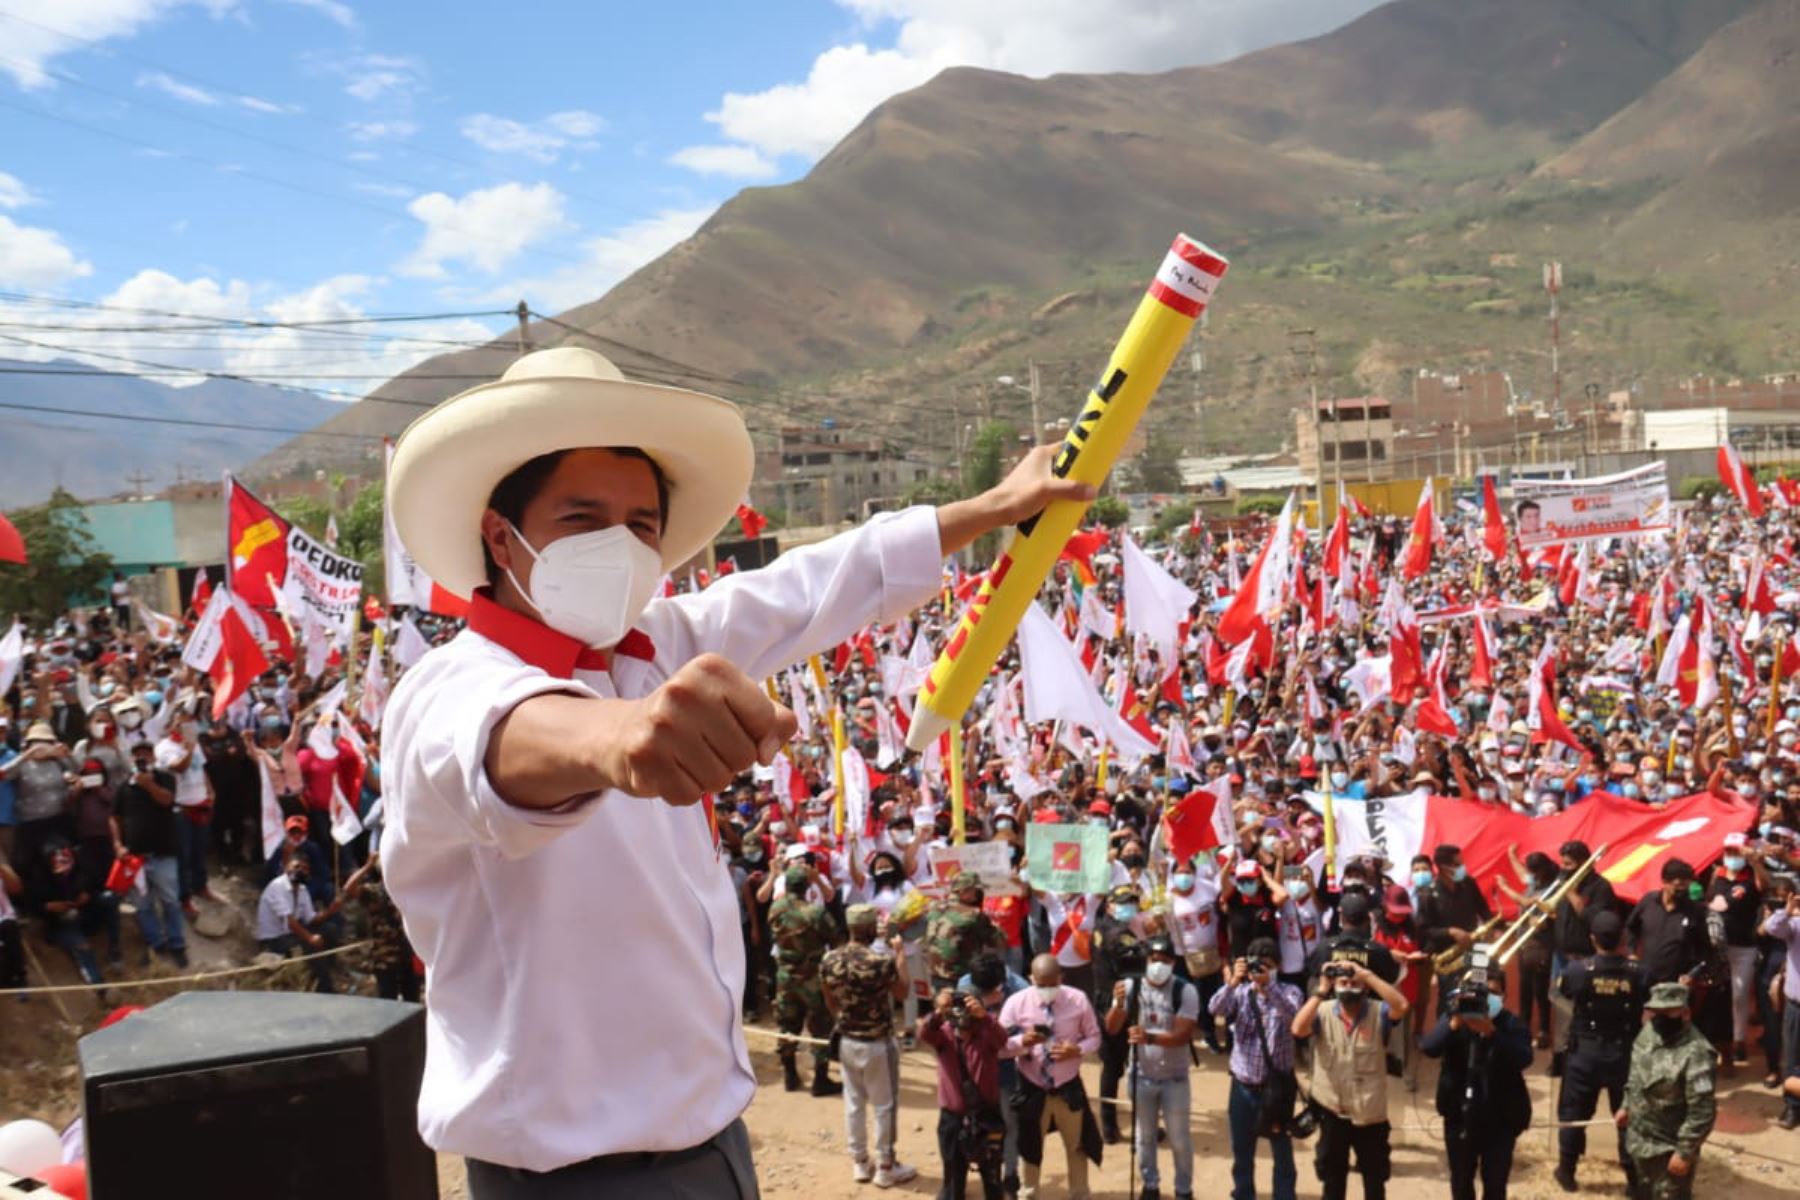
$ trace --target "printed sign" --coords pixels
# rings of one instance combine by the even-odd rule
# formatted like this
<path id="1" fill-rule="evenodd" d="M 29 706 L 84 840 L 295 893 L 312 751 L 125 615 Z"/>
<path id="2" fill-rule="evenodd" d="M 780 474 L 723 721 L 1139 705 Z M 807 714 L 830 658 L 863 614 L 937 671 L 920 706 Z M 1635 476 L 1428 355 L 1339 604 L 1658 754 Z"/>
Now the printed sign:
<path id="1" fill-rule="evenodd" d="M 1101 894 L 1109 891 L 1112 875 L 1107 855 L 1108 843 L 1107 830 L 1095 826 L 1064 824 L 1032 824 L 1027 826 L 1027 862 L 1030 879 L 1036 889 L 1064 894 Z"/>
<path id="2" fill-rule="evenodd" d="M 1657 462 L 1624 473 L 1584 480 L 1514 480 L 1512 514 L 1520 547 L 1527 550 L 1569 543 L 1665 532 L 1670 526 L 1671 510 L 1665 463 Z"/>

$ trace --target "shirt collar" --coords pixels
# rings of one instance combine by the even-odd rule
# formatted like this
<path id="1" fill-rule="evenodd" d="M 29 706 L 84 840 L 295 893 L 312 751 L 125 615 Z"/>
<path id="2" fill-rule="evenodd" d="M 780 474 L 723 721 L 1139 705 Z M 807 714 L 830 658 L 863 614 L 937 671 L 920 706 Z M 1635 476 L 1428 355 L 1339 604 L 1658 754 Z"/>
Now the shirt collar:
<path id="1" fill-rule="evenodd" d="M 522 660 L 557 678 L 570 679 L 576 669 L 610 671 L 612 652 L 587 647 L 578 640 L 548 626 L 532 617 L 505 607 L 493 599 L 491 588 L 476 589 L 471 599 L 467 623 L 469 629 L 512 652 Z M 654 660 L 655 650 L 652 640 L 640 630 L 632 629 L 614 649 L 619 655 L 647 660 Z"/>

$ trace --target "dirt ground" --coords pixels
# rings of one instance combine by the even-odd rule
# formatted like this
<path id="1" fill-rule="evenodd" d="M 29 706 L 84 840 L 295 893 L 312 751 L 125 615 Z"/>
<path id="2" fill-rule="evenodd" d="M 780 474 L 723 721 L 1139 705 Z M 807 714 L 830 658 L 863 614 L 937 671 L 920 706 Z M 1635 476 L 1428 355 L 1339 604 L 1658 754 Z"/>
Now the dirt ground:
<path id="1" fill-rule="evenodd" d="M 784 1092 L 771 1038 L 753 1029 L 750 1041 L 761 1088 L 746 1115 L 765 1197 L 833 1200 L 877 1194 L 874 1188 L 853 1183 L 845 1150 L 842 1100 Z M 0 1000 L 0 1121 L 33 1115 L 59 1127 L 80 1113 L 80 1082 L 75 1053 L 76 1038 L 93 1029 L 110 1006 L 125 1002 L 151 1003 L 171 993 L 174 987 L 114 992 L 105 1008 L 83 993 L 63 996 L 67 1019 L 49 996 Z M 1776 1093 L 1761 1086 L 1761 1063 L 1720 1078 L 1721 1114 L 1700 1165 L 1697 1195 L 1745 1200 L 1788 1200 L 1800 1193 L 1800 1132 L 1785 1133 L 1773 1125 L 1781 1107 Z M 1446 1193 L 1446 1166 L 1435 1108 L 1433 1064 L 1425 1063 L 1416 1091 L 1391 1080 L 1390 1101 L 1394 1153 L 1389 1195 L 1396 1200 L 1435 1200 Z M 902 1054 L 899 1156 L 920 1169 L 918 1180 L 890 1194 L 933 1195 L 942 1180 L 936 1149 L 935 1067 L 927 1052 L 916 1050 Z M 1230 1159 L 1224 1114 L 1228 1079 L 1223 1060 L 1203 1053 L 1193 1094 L 1197 1194 L 1222 1200 L 1230 1191 Z M 257 892 L 252 879 L 215 880 L 227 903 L 204 906 L 207 922 L 189 941 L 194 971 L 244 965 L 254 953 L 247 920 Z M 1563 1196 L 1550 1176 L 1556 1155 L 1543 1125 L 1555 1111 L 1543 1053 L 1529 1076 L 1537 1126 L 1520 1139 L 1511 1195 L 1533 1200 Z M 1579 1173 L 1583 1195 L 1619 1198 L 1625 1195 L 1610 1125 L 1590 1129 L 1590 1147 Z M 1104 1164 L 1089 1174 L 1096 1196 L 1136 1196 L 1127 1174 L 1127 1146 L 1107 1146 Z M 30 940 L 43 973 L 33 968 L 33 981 L 75 982 L 67 960 L 34 937 Z M 445 1200 L 466 1200 L 462 1161 L 446 1155 L 439 1163 Z M 1050 1150 L 1042 1195 L 1049 1200 L 1067 1195 L 1059 1143 Z M 1321 1195 L 1311 1164 L 1311 1142 L 1297 1148 L 1301 1196 Z M 135 964 L 138 945 L 134 920 L 126 918 L 126 962 Z M 128 970 L 132 978 L 171 977 L 172 967 Z M 1259 1160 L 1259 1189 L 1268 1194 L 1270 1164 L 1265 1149 Z M 1174 1191 L 1165 1148 L 1163 1160 L 1164 1196 Z M 1098 1066 L 1087 1064 L 1089 1094 L 1097 1094 Z M 350 984 L 367 991 L 367 978 L 347 974 Z M 285 981 L 254 976 L 258 986 Z M 289 967 L 296 984 L 304 968 Z"/>

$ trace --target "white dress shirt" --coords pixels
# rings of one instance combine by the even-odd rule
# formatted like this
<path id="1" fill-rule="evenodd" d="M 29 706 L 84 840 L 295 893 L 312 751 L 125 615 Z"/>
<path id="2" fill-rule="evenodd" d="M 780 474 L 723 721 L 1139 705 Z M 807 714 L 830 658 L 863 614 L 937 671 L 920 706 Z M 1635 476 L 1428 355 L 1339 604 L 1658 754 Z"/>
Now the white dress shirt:
<path id="1" fill-rule="evenodd" d="M 655 645 L 651 660 L 615 656 L 609 669 L 576 669 L 573 640 L 478 596 L 469 629 L 423 658 L 396 686 L 386 715 L 384 877 L 428 974 L 427 1056 L 419 1106 L 421 1136 L 436 1150 L 542 1172 L 603 1154 L 688 1149 L 718 1134 L 747 1108 L 756 1088 L 740 1023 L 745 968 L 737 897 L 710 827 L 710 804 L 679 807 L 610 790 L 549 811 L 511 806 L 497 795 L 482 765 L 491 731 L 518 703 L 546 692 L 639 699 L 700 653 L 719 652 L 755 681 L 846 639 L 872 620 L 891 621 L 938 593 L 941 558 L 935 511 L 921 507 L 883 516 L 829 541 L 784 555 L 768 568 L 729 575 L 701 593 L 652 601 L 637 626 Z"/>

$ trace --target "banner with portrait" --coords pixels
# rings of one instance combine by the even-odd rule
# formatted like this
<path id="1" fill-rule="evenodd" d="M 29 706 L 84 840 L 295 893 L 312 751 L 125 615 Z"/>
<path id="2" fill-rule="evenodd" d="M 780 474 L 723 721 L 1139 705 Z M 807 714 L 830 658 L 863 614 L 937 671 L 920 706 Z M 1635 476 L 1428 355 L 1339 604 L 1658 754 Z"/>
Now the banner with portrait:
<path id="1" fill-rule="evenodd" d="M 1513 480 L 1511 512 L 1520 548 L 1527 551 L 1561 544 L 1662 533 L 1670 529 L 1671 509 L 1665 464 L 1660 461 L 1619 474 L 1582 480 Z"/>

